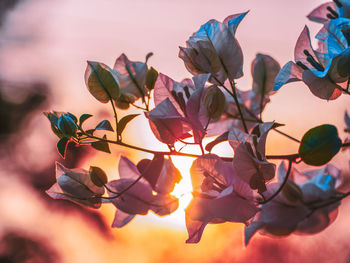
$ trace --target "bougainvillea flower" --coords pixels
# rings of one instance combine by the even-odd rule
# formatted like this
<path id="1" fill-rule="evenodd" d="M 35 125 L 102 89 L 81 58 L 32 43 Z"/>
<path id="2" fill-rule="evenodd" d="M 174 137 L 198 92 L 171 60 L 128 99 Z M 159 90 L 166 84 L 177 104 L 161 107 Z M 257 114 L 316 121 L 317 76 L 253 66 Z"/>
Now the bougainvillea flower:
<path id="1" fill-rule="evenodd" d="M 211 74 L 202 74 L 193 77 L 193 81 L 187 78 L 181 82 L 177 82 L 165 75 L 159 74 L 158 78 L 155 84 L 154 93 L 154 99 L 156 107 L 145 115 L 150 121 L 151 128 L 157 138 L 161 141 L 168 144 L 172 144 L 177 140 L 189 137 L 188 131 L 192 131 L 195 143 L 200 143 L 205 134 L 209 131 L 215 131 L 215 134 L 220 133 L 220 123 L 209 126 L 210 122 L 216 120 L 214 115 L 221 115 L 219 111 L 224 112 L 226 101 L 223 94 L 217 86 L 204 86 Z M 212 94 L 213 89 L 218 89 L 218 92 L 222 94 L 222 98 L 220 107 L 210 107 L 215 106 L 213 100 L 207 100 Z M 208 114 L 208 109 L 216 111 Z M 208 134 L 214 135 L 212 132 Z M 217 128 L 214 130 L 213 126 Z"/>
<path id="2" fill-rule="evenodd" d="M 323 64 L 328 64 L 332 58 L 336 57 L 340 54 L 345 53 L 349 46 L 350 23 L 349 19 L 340 18 L 338 19 L 332 20 L 324 24 L 322 28 L 315 37 L 319 40 L 318 43 L 318 48 L 315 52 L 319 57 Z M 343 58 L 343 61 L 339 61 L 337 66 L 337 70 L 341 71 L 344 65 L 340 65 L 345 62 Z"/>
<path id="3" fill-rule="evenodd" d="M 308 234 L 313 234 L 321 231 L 327 227 L 335 218 L 337 214 L 337 208 L 341 202 L 336 200 L 330 204 L 326 203 L 337 197 L 336 187 L 339 176 L 338 171 L 334 166 L 330 166 L 326 169 L 319 169 L 303 175 L 310 178 L 303 183 L 298 185 L 289 179 L 281 192 L 271 201 L 261 206 L 261 211 L 255 217 L 253 221 L 245 230 L 245 242 L 247 244 L 256 231 L 260 230 L 264 233 L 268 233 L 277 236 L 286 236 L 293 232 Z M 268 189 L 268 194 L 272 194 L 279 189 L 283 180 L 286 175 L 286 170 L 282 164 L 279 169 L 279 182 L 271 185 Z"/>
<path id="4" fill-rule="evenodd" d="M 298 81 L 302 80 L 309 88 L 314 95 L 322 99 L 329 100 L 333 100 L 339 97 L 342 93 L 341 89 L 347 88 L 346 87 L 349 75 L 346 71 L 346 67 L 350 62 L 350 53 L 346 47 L 342 52 L 333 57 L 329 58 L 322 52 L 322 45 L 320 50 L 314 50 L 311 45 L 310 37 L 308 28 L 306 26 L 298 38 L 295 48 L 294 54 L 296 63 L 290 61 L 283 67 L 277 76 L 275 82 L 274 90 L 277 90 L 284 85 L 290 82 Z M 333 43 L 329 43 L 331 46 Z"/>
<path id="5" fill-rule="evenodd" d="M 257 54 L 251 65 L 251 72 L 253 80 L 252 90 L 254 99 L 253 99 L 255 103 L 252 103 L 251 107 L 250 107 L 253 112 L 262 111 L 264 107 L 269 100 L 269 96 L 274 94 L 273 88 L 275 79 L 281 68 L 278 62 L 269 55 L 261 54 Z M 262 109 L 259 107 L 262 100 L 262 105 Z M 258 110 L 253 107 L 259 108 Z"/>
<path id="6" fill-rule="evenodd" d="M 88 206 L 95 208 L 99 208 L 101 205 L 101 197 L 104 193 L 104 187 L 97 186 L 91 181 L 89 171 L 80 168 L 72 169 L 65 168 L 62 164 L 56 162 L 56 178 L 57 182 L 49 189 L 46 192 L 49 196 L 55 199 L 64 199 L 72 201 L 76 203 Z"/>
<path id="7" fill-rule="evenodd" d="M 176 183 L 180 181 L 182 177 L 180 172 L 174 165 L 170 159 L 166 159 L 163 155 L 159 154 L 155 154 L 154 158 L 152 160 L 148 159 L 143 159 L 137 163 L 137 167 L 138 171 L 142 174 L 143 178 L 148 181 L 151 185 L 154 191 L 155 191 L 159 194 L 168 194 L 172 192 L 174 188 Z M 123 156 L 123 162 L 119 165 L 130 163 L 130 161 L 127 162 Z M 131 162 L 130 166 L 134 166 Z"/>
<path id="8" fill-rule="evenodd" d="M 251 67 L 251 73 L 253 78 L 252 89 L 247 91 L 242 91 L 236 87 L 236 93 L 240 108 L 248 130 L 250 130 L 259 122 L 262 112 L 269 101 L 271 95 L 276 94 L 273 90 L 274 81 L 280 69 L 279 63 L 270 56 L 258 53 L 252 62 Z M 228 131 L 232 127 L 244 130 L 244 128 L 238 108 L 233 97 L 225 91 L 223 92 L 226 98 L 226 108 L 219 121 L 212 123 L 212 126 L 209 126 L 208 133 L 210 135 L 222 134 Z"/>
<path id="9" fill-rule="evenodd" d="M 240 130 L 233 127 L 229 132 L 228 139 L 234 151 L 234 156 L 232 164 L 236 174 L 244 181 L 249 184 L 252 189 L 257 189 L 260 194 L 266 191 L 265 182 L 271 180 L 275 175 L 275 164 L 269 163 L 266 158 L 265 151 L 265 147 L 267 135 L 271 128 L 273 127 L 274 123 L 263 123 L 256 126 L 251 134 L 247 134 Z"/>
<path id="10" fill-rule="evenodd" d="M 243 91 L 236 89 L 237 97 L 239 102 L 243 117 L 249 130 L 254 127 L 260 118 L 260 116 L 265 107 L 270 100 L 269 97 L 275 93 L 273 90 L 274 81 L 280 69 L 279 63 L 270 56 L 263 54 L 257 54 L 251 65 L 251 72 L 253 80 L 252 89 L 247 91 Z M 229 128 L 234 127 L 243 130 L 243 126 L 237 106 L 233 98 L 229 94 L 225 93 L 227 102 L 226 114 L 223 118 L 236 119 L 230 123 Z"/>
<path id="11" fill-rule="evenodd" d="M 335 1 L 322 4 L 313 10 L 307 17 L 312 21 L 320 23 L 325 23 L 331 20 L 339 18 L 350 18 L 350 1 L 348 0 L 335 0 Z"/>
<path id="12" fill-rule="evenodd" d="M 200 157 L 193 162 L 191 169 L 191 174 L 194 190 L 194 197 L 190 204 L 186 210 L 186 224 L 189 237 L 185 243 L 198 243 L 200 240 L 205 227 L 208 223 L 237 222 L 247 223 L 259 210 L 254 202 L 253 193 L 248 184 L 237 177 L 230 162 L 224 162 L 217 156 L 213 154 L 208 154 Z"/>
<path id="13" fill-rule="evenodd" d="M 179 113 L 175 107 L 168 98 L 159 104 L 152 110 L 150 112 L 146 112 L 145 115 L 149 120 L 150 125 L 151 129 L 158 140 L 169 145 L 173 145 L 177 140 L 181 140 L 192 136 L 187 132 L 191 131 L 189 125 L 184 117 Z"/>
<path id="14" fill-rule="evenodd" d="M 107 202 L 111 202 L 117 209 L 112 227 L 122 227 L 133 219 L 136 214 L 145 215 L 150 210 L 161 216 L 169 214 L 175 211 L 178 206 L 178 199 L 170 195 L 168 191 L 161 191 L 155 194 L 154 195 L 155 190 L 147 179 L 131 161 L 125 157 L 121 157 L 119 164 L 119 173 L 120 179 L 108 182 L 107 187 L 110 198 Z M 172 190 L 175 184 L 178 180 L 178 177 L 175 177 L 173 170 L 176 169 L 170 161 L 169 159 L 161 164 L 160 170 L 162 174 L 158 176 L 159 180 L 166 180 L 169 185 L 168 190 Z"/>
<path id="15" fill-rule="evenodd" d="M 130 61 L 125 54 L 121 54 L 116 60 L 113 68 L 115 73 L 118 78 L 122 95 L 127 96 L 132 96 L 136 99 L 144 96 L 147 91 L 145 87 L 146 76 L 148 68 L 146 62 L 138 62 Z"/>
<path id="16" fill-rule="evenodd" d="M 222 113 L 226 108 L 226 101 L 224 93 L 215 85 L 209 86 L 205 86 L 205 84 L 208 80 L 211 74 L 203 74 L 194 76 L 193 79 L 185 79 L 181 82 L 177 82 L 165 75 L 160 73 L 155 84 L 154 91 L 154 101 L 156 106 L 160 104 L 164 99 L 168 98 L 180 114 L 191 122 L 193 126 L 200 130 L 201 130 L 209 124 L 206 130 L 206 134 L 209 136 L 214 136 L 226 131 L 226 124 L 221 123 L 221 119 L 218 121 Z M 193 95 L 195 91 L 203 89 L 196 94 L 197 96 Z M 209 112 L 208 109 L 214 109 L 214 111 Z M 197 136 L 202 136 L 201 131 Z"/>
<path id="17" fill-rule="evenodd" d="M 206 73 L 211 73 L 210 82 L 217 84 L 224 83 L 227 78 L 231 80 L 240 78 L 243 74 L 242 70 L 243 64 L 243 56 L 241 48 L 235 37 L 236 30 L 239 24 L 248 12 L 245 13 L 232 15 L 228 17 L 221 23 L 215 20 L 211 20 L 201 26 L 199 30 L 192 35 L 186 43 L 186 47 L 180 47 L 179 57 L 183 60 L 187 69 L 194 75 Z"/>

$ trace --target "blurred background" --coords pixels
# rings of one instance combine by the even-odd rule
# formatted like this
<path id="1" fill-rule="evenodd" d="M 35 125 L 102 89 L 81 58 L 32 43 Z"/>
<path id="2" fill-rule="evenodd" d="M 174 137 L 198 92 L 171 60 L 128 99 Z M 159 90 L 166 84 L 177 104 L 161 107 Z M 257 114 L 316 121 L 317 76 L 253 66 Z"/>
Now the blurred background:
<path id="1" fill-rule="evenodd" d="M 174 162 L 181 171 L 184 179 L 176 190 L 181 199 L 180 209 L 171 216 L 160 218 L 153 215 L 139 216 L 122 230 L 110 228 L 115 210 L 111 205 L 105 205 L 99 210 L 86 209 L 66 201 L 50 199 L 44 192 L 55 182 L 54 165 L 57 160 L 69 168 L 80 167 L 88 169 L 90 164 L 105 168 L 110 179 L 117 178 L 117 166 L 120 155 L 127 155 L 135 162 L 148 155 L 113 146 L 111 155 L 97 153 L 88 147 L 69 147 L 66 161 L 60 158 L 55 148 L 57 140 L 42 112 L 52 110 L 73 112 L 76 116 L 86 112 L 95 116 L 85 123 L 92 126 L 103 118 L 111 118 L 109 106 L 98 103 L 87 91 L 84 82 L 86 60 L 98 61 L 113 66 L 115 60 L 123 51 L 132 60 L 142 61 L 149 51 L 155 52 L 148 64 L 177 81 L 190 76 L 178 56 L 178 46 L 183 46 L 190 35 L 209 19 L 214 18 L 221 21 L 228 15 L 251 10 L 238 29 L 237 37 L 243 49 L 245 62 L 244 67 L 245 76 L 237 81 L 239 88 L 245 90 L 251 88 L 250 63 L 258 52 L 271 55 L 282 65 L 292 59 L 295 42 L 306 23 L 314 36 L 321 26 L 307 21 L 306 14 L 323 2 L 314 0 L 306 1 L 253 0 L 237 1 L 179 0 L 175 1 L 163 0 L 113 0 L 0 0 L 0 234 L 0 262 L 138 262 L 142 263 L 163 262 L 350 262 L 350 229 L 348 225 L 350 217 L 350 200 L 344 200 L 336 221 L 321 233 L 311 236 L 300 236 L 292 235 L 286 238 L 271 238 L 257 234 L 246 248 L 243 242 L 243 225 L 230 223 L 208 226 L 199 244 L 191 245 L 184 244 L 187 237 L 184 220 L 184 210 L 190 199 L 189 169 L 192 160 L 188 158 L 175 158 Z M 312 95 L 304 83 L 288 84 L 274 95 L 264 113 L 264 120 L 287 124 L 280 129 L 300 139 L 310 127 L 326 123 L 337 125 L 341 137 L 345 139 L 343 118 L 345 110 L 349 110 L 349 97 L 344 95 L 335 101 L 326 102 Z M 161 150 L 164 146 L 157 142 L 151 133 L 147 122 L 141 116 L 128 126 L 126 140 L 134 144 Z M 295 153 L 299 145 L 271 131 L 267 144 L 268 154 L 282 154 Z M 349 169 L 349 152 L 343 152 L 331 161 L 343 170 L 343 175 L 348 179 Z M 224 146 L 216 152 L 229 155 Z M 300 170 L 306 166 L 299 165 Z"/>

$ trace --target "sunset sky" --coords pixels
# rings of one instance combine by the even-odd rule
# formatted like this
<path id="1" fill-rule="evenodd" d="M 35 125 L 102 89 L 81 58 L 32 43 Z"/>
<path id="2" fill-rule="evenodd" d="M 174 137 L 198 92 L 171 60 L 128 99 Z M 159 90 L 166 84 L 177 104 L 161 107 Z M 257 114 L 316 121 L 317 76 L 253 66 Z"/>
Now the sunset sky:
<path id="1" fill-rule="evenodd" d="M 244 52 L 244 76 L 237 81 L 239 89 L 246 90 L 251 88 L 250 64 L 258 52 L 273 56 L 281 65 L 292 59 L 295 42 L 305 24 L 309 25 L 312 35 L 316 34 L 321 26 L 307 20 L 306 15 L 324 1 L 308 0 L 281 1 L 277 0 L 214 1 L 204 0 L 130 0 L 126 1 L 116 0 L 26 0 L 9 13 L 5 25 L 0 32 L 0 60 L 1 76 L 13 81 L 26 82 L 37 80 L 45 81 L 52 88 L 51 105 L 47 110 L 68 111 L 78 115 L 84 113 L 112 117 L 109 106 L 100 104 L 88 93 L 84 83 L 84 73 L 87 60 L 98 61 L 113 66 L 115 59 L 123 52 L 132 60 L 143 61 L 146 54 L 151 51 L 155 54 L 149 61 L 149 65 L 178 81 L 191 76 L 178 56 L 179 46 L 184 46 L 189 36 L 208 20 L 213 18 L 221 21 L 232 14 L 250 11 L 239 27 L 236 36 Z M 175 163 L 181 171 L 185 180 L 177 190 L 179 195 L 183 195 L 181 209 L 167 218 L 158 218 L 153 215 L 141 216 L 122 229 L 111 229 L 108 235 L 102 234 L 79 214 L 57 211 L 43 202 L 40 195 L 17 179 L 5 180 L 4 175 L 0 174 L 0 234 L 7 228 L 15 228 L 30 234 L 34 233 L 51 242 L 62 255 L 63 262 L 138 262 L 142 263 L 165 262 L 297 262 L 349 262 L 350 257 L 349 250 L 350 230 L 348 223 L 350 216 L 350 204 L 346 201 L 342 204 L 337 221 L 321 233 L 313 236 L 295 236 L 279 239 L 256 235 L 247 249 L 243 245 L 243 224 L 226 223 L 207 227 L 200 243 L 195 245 L 186 245 L 187 234 L 184 223 L 184 207 L 190 198 L 189 170 L 192 160 L 175 158 Z M 326 123 L 337 125 L 341 137 L 344 137 L 343 111 L 349 108 L 349 97 L 344 95 L 334 101 L 325 102 L 312 95 L 307 87 L 301 82 L 287 85 L 273 96 L 263 115 L 265 120 L 287 124 L 280 129 L 299 138 L 311 127 Z M 48 123 L 42 115 L 32 117 L 35 129 L 26 143 L 26 160 L 38 167 L 48 162 L 60 161 L 53 153 L 57 139 L 52 133 Z M 135 162 L 148 155 L 113 146 L 111 155 L 97 154 L 86 160 L 81 166 L 86 169 L 91 165 L 99 165 L 107 171 L 110 179 L 117 178 L 117 163 L 121 154 L 127 155 Z M 165 150 L 165 146 L 156 141 L 145 118 L 141 115 L 128 127 L 126 140 L 134 144 L 156 149 Z M 296 153 L 299 145 L 271 131 L 267 144 L 268 154 L 281 154 Z M 349 153 L 334 158 L 334 163 L 349 173 Z M 110 205 L 104 205 L 100 211 L 107 225 L 112 223 L 114 210 Z M 224 148 L 218 150 L 222 155 L 232 153 Z M 89 120 L 91 126 L 100 119 Z M 16 193 L 11 201 L 8 196 Z M 127 114 L 121 110 L 120 116 Z"/>

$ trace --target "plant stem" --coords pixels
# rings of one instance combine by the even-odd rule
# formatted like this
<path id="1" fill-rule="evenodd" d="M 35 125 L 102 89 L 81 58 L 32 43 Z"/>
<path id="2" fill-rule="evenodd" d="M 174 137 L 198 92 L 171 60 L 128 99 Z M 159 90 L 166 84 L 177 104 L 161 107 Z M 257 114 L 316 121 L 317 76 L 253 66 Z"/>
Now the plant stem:
<path id="1" fill-rule="evenodd" d="M 289 162 L 287 172 L 283 181 L 281 185 L 277 191 L 268 198 L 263 200 L 264 201 L 260 201 L 259 204 L 264 204 L 270 201 L 276 197 L 281 191 L 287 182 L 291 171 L 293 160 L 291 159 L 289 159 Z"/>
<path id="2" fill-rule="evenodd" d="M 173 155 L 176 156 L 181 156 L 197 158 L 203 155 L 186 153 L 175 151 L 167 151 L 169 152 L 163 151 L 157 151 L 132 145 L 119 141 L 115 141 L 103 138 L 88 134 L 81 130 L 83 134 L 89 137 L 90 138 L 109 143 L 118 145 L 132 149 L 152 154 L 161 154 L 169 156 Z M 295 159 L 300 156 L 297 154 L 293 154 L 289 155 L 267 155 L 266 158 L 269 159 L 287 159 L 287 160 L 291 159 Z M 231 161 L 234 159 L 231 157 L 220 157 L 222 160 L 227 161 Z"/>
<path id="3" fill-rule="evenodd" d="M 114 115 L 116 126 L 116 140 L 118 141 L 121 139 L 119 138 L 118 137 L 118 132 L 117 134 L 118 128 L 118 119 L 116 109 L 113 102 L 112 98 L 110 96 L 110 100 Z"/>
<path id="4" fill-rule="evenodd" d="M 276 128 L 273 128 L 274 131 L 292 140 L 298 143 L 301 143 L 301 141 L 285 133 L 281 131 Z"/>
<path id="5" fill-rule="evenodd" d="M 350 191 L 348 192 L 343 194 L 342 196 L 334 198 L 335 199 L 329 200 L 328 201 L 328 202 L 323 203 L 319 205 L 312 206 L 311 208 L 312 210 L 316 210 L 327 206 L 335 203 L 350 195 Z"/>
<path id="6" fill-rule="evenodd" d="M 232 95 L 237 106 L 239 113 L 240 114 L 243 126 L 246 133 L 249 133 L 248 129 L 245 122 L 242 111 L 241 110 L 241 109 L 237 96 L 235 84 L 233 81 L 229 81 L 232 89 Z"/>
<path id="7" fill-rule="evenodd" d="M 349 95 L 350 95 L 350 92 L 347 87 L 347 89 L 342 88 L 338 86 L 337 88 L 339 89 L 345 93 Z"/>
<path id="8" fill-rule="evenodd" d="M 297 139 L 276 128 L 273 128 L 274 131 L 294 141 L 298 143 L 300 143 L 300 140 Z M 260 119 L 253 117 L 256 119 L 249 119 L 245 118 L 245 121 L 248 122 L 259 123 L 263 123 L 263 121 L 259 120 Z M 224 113 L 229 117 L 235 119 L 241 119 L 240 116 L 236 116 L 229 113 Z M 247 111 L 249 110 L 245 108 L 246 112 Z M 253 114 L 252 112 L 251 114 Z"/>
<path id="9" fill-rule="evenodd" d="M 346 142 L 348 143 L 344 143 L 342 144 L 342 148 L 349 147 L 350 147 L 350 142 Z"/>

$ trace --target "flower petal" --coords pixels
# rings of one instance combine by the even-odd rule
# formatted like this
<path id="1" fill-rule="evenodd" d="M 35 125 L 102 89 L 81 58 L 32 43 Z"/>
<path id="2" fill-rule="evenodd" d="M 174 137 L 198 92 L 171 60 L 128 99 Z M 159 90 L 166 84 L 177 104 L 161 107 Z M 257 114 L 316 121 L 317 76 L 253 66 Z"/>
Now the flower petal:
<path id="1" fill-rule="evenodd" d="M 162 168 L 159 175 L 157 182 L 155 186 L 155 189 L 158 193 L 167 194 L 173 191 L 175 184 L 179 182 L 180 181 L 182 177 L 180 172 L 174 165 L 170 159 L 164 159 Z"/>
<path id="2" fill-rule="evenodd" d="M 176 140 L 181 139 L 188 137 L 189 126 L 186 125 L 186 121 L 179 113 L 171 102 L 169 98 L 167 98 L 159 104 L 152 110 L 144 115 L 149 119 L 151 128 L 153 132 L 157 139 L 164 143 L 169 144 L 173 144 Z"/>
<path id="3" fill-rule="evenodd" d="M 321 78 L 318 77 L 309 70 L 305 70 L 302 75 L 302 78 L 304 82 L 308 87 L 313 94 L 318 97 L 325 100 L 333 100 L 338 98 L 342 93 L 339 86 L 330 80 L 328 76 Z"/>
<path id="4" fill-rule="evenodd" d="M 253 79 L 253 90 L 256 95 L 260 98 L 267 95 L 273 91 L 275 79 L 281 68 L 278 62 L 270 56 L 263 54 L 257 54 L 251 65 L 251 71 Z M 260 103 L 261 98 L 259 102 Z"/>
<path id="5" fill-rule="evenodd" d="M 233 35 L 235 35 L 237 27 L 238 27 L 240 23 L 248 13 L 249 11 L 246 12 L 232 15 L 231 15 L 224 19 L 223 24 L 227 26 Z"/>
<path id="6" fill-rule="evenodd" d="M 51 198 L 56 199 L 62 199 L 71 201 L 80 205 L 88 206 L 94 208 L 99 208 L 101 205 L 101 198 L 97 197 L 92 197 L 85 199 L 81 198 L 77 198 L 64 192 L 58 184 L 58 183 L 53 184 L 50 189 L 46 190 L 46 194 L 48 194 Z"/>
<path id="7" fill-rule="evenodd" d="M 201 239 L 204 229 L 208 223 L 206 222 L 202 222 L 189 219 L 188 219 L 186 215 L 186 226 L 189 237 L 188 238 L 186 241 L 186 243 L 198 243 Z"/>
<path id="8" fill-rule="evenodd" d="M 124 226 L 130 222 L 135 216 L 136 215 L 125 213 L 122 211 L 118 209 L 115 214 L 115 216 L 112 225 L 113 228 L 120 228 Z"/>
<path id="9" fill-rule="evenodd" d="M 143 96 L 147 92 L 144 86 L 146 78 L 147 70 L 147 64 L 142 62 L 134 62 L 129 60 L 125 54 L 121 54 L 117 59 L 114 66 L 114 70 L 118 78 L 122 92 L 122 93 L 132 95 L 138 98 Z M 134 81 L 137 81 L 137 86 L 136 84 Z M 129 75 L 128 69 L 129 69 L 130 73 Z M 132 73 L 132 78 L 130 75 Z"/>
<path id="10" fill-rule="evenodd" d="M 320 23 L 324 23 L 328 21 L 329 19 L 327 16 L 328 13 L 329 15 L 329 10 L 328 12 L 327 7 L 331 7 L 334 11 L 335 10 L 335 6 L 334 2 L 329 2 L 322 4 L 316 8 L 310 13 L 307 16 L 308 19 L 312 21 Z"/>
<path id="11" fill-rule="evenodd" d="M 194 86 L 192 80 L 188 79 L 186 79 L 181 82 L 177 82 L 172 79 L 169 77 L 161 73 L 159 73 L 154 89 L 154 102 L 156 106 L 160 104 L 161 102 L 167 98 L 169 99 L 176 109 L 183 116 L 183 112 L 181 108 L 177 102 L 174 98 L 171 92 L 173 91 L 178 92 L 183 92 L 184 94 L 184 87 L 188 87 L 190 93 L 192 93 L 194 89 Z M 182 97 L 186 99 L 186 95 Z"/>
<path id="12" fill-rule="evenodd" d="M 118 167 L 119 175 L 120 178 L 124 178 L 137 179 L 141 175 L 137 168 L 135 164 L 130 161 L 127 157 L 121 155 Z"/>
<path id="13" fill-rule="evenodd" d="M 262 228 L 264 224 L 260 221 L 256 221 L 258 222 L 253 222 L 248 226 L 245 227 L 245 243 L 246 247 L 248 245 L 250 240 L 258 230 Z"/>
<path id="14" fill-rule="evenodd" d="M 97 186 L 91 181 L 90 177 L 89 172 L 83 169 L 70 169 L 66 168 L 60 163 L 56 162 L 56 172 L 57 182 L 61 189 L 66 193 L 72 196 L 79 198 L 87 198 L 91 197 L 95 195 L 102 195 L 104 192 L 104 188 Z"/>
<path id="15" fill-rule="evenodd" d="M 135 180 L 130 178 L 122 178 L 122 179 L 110 181 L 107 185 L 109 189 L 113 190 L 113 193 L 108 191 L 109 197 L 116 197 L 110 201 L 119 209 L 126 213 L 133 214 L 146 214 L 150 208 L 151 204 L 154 199 L 151 186 L 147 183 L 139 181 L 138 180 L 135 184 Z M 116 193 L 123 192 L 121 191 L 126 191 L 118 198 Z"/>
<path id="16" fill-rule="evenodd" d="M 314 68 L 312 64 L 307 60 L 307 56 L 305 55 L 304 50 L 307 50 L 310 54 L 311 56 L 315 58 L 316 56 L 312 47 L 310 38 L 310 34 L 309 30 L 307 26 L 306 25 L 298 38 L 298 39 L 295 46 L 294 53 L 294 59 L 296 62 L 299 61 L 309 68 Z"/>
<path id="17" fill-rule="evenodd" d="M 219 57 L 226 74 L 227 74 L 229 79 L 232 80 L 237 79 L 243 76 L 242 68 L 243 66 L 243 54 L 240 46 L 238 42 L 232 33 L 229 28 L 215 20 L 210 20 L 209 22 L 203 25 L 199 31 L 204 31 L 208 38 L 212 44 Z M 230 24 L 230 21 L 227 22 Z"/>
<path id="18" fill-rule="evenodd" d="M 276 91 L 278 90 L 284 85 L 291 82 L 299 81 L 303 78 L 302 77 L 303 70 L 299 67 L 294 63 L 294 62 L 290 61 L 288 63 L 284 65 L 276 77 L 273 90 Z"/>
<path id="19" fill-rule="evenodd" d="M 154 199 L 154 200 L 150 209 L 155 213 L 160 216 L 163 216 L 168 215 L 172 213 L 177 210 L 179 204 L 179 200 L 175 197 L 170 195 L 162 194 L 158 194 Z"/>
<path id="20" fill-rule="evenodd" d="M 213 154 L 206 154 L 196 159 L 193 163 L 190 170 L 192 183 L 194 189 L 199 188 L 206 177 L 211 177 L 218 183 L 225 186 L 228 186 L 234 183 L 236 175 L 232 165 L 230 162 L 225 162 L 220 159 L 217 155 Z"/>

